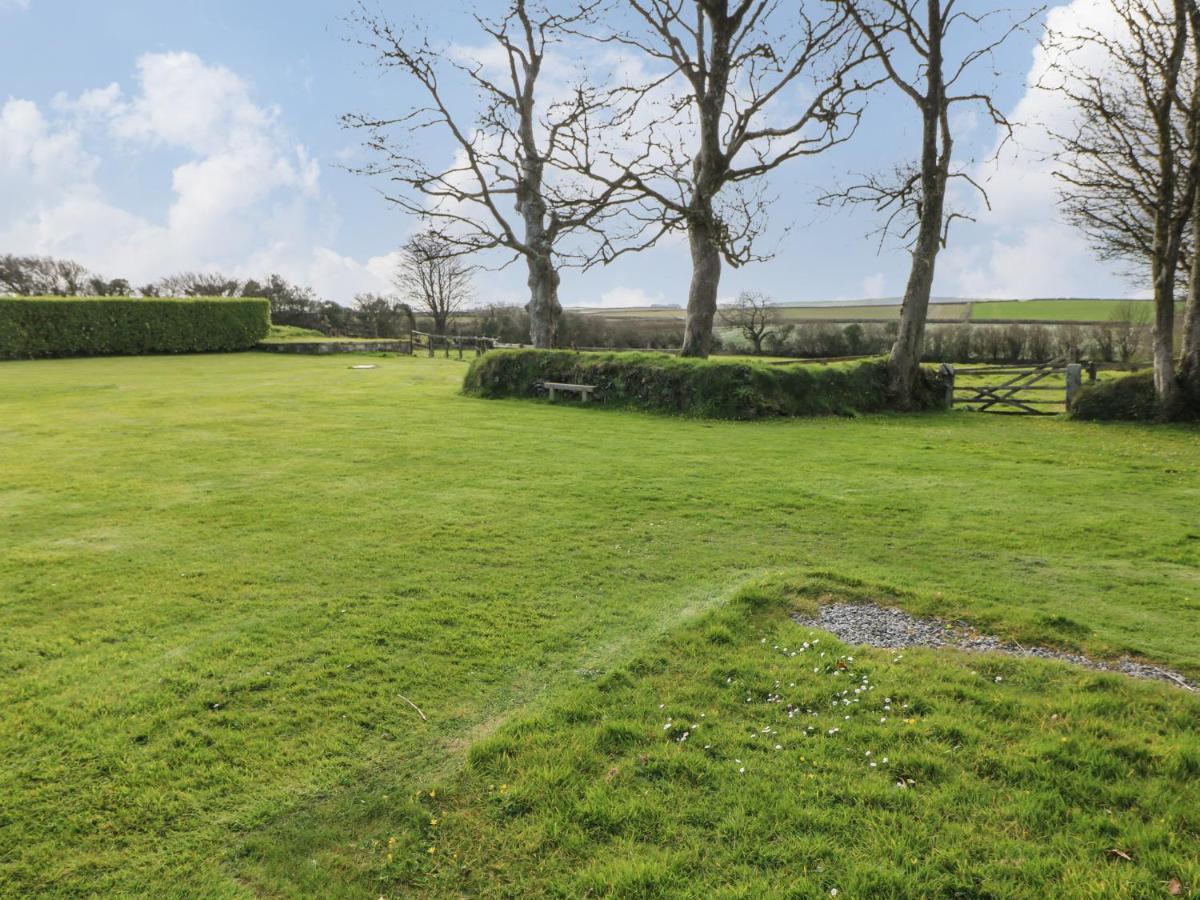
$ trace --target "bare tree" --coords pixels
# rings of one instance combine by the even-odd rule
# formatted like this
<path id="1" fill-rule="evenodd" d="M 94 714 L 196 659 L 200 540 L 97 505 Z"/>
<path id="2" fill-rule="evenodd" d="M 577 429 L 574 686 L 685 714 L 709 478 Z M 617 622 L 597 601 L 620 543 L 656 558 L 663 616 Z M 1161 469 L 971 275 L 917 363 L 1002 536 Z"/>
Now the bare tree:
<path id="1" fill-rule="evenodd" d="M 1191 96 L 1185 104 L 1177 104 L 1183 109 L 1186 122 L 1184 132 L 1189 139 L 1189 156 L 1193 198 L 1190 245 L 1189 278 L 1184 317 L 1179 378 L 1195 401 L 1200 402 L 1200 5 L 1194 0 L 1184 0 L 1191 38 L 1186 58 L 1191 67 Z"/>
<path id="2" fill-rule="evenodd" d="M 395 276 L 395 285 L 409 300 L 414 308 L 428 314 L 433 320 L 435 333 L 446 334 L 450 318 L 470 301 L 472 294 L 472 270 L 455 251 L 455 245 L 434 231 L 426 231 L 412 237 L 401 249 L 400 261 Z"/>
<path id="3" fill-rule="evenodd" d="M 952 113 L 964 104 L 979 107 L 1004 134 L 1011 134 L 1011 124 L 994 103 L 991 94 L 969 82 L 981 64 L 991 62 L 994 51 L 1041 12 L 1040 8 L 1016 17 L 1001 9 L 977 13 L 958 8 L 958 0 L 841 0 L 851 19 L 880 60 L 889 81 L 915 106 L 921 122 L 921 145 L 917 161 L 897 169 L 892 178 L 870 178 L 865 183 L 823 198 L 823 202 L 866 203 L 887 216 L 881 232 L 895 234 L 910 244 L 912 263 L 905 291 L 898 332 L 889 357 L 890 389 L 897 406 L 908 407 L 923 351 L 925 330 L 938 253 L 947 246 L 952 221 L 971 217 L 947 208 L 947 187 L 954 178 L 971 184 L 987 200 L 987 195 L 965 168 L 955 166 Z M 999 18 L 1004 24 L 997 28 L 992 23 Z"/>
<path id="4" fill-rule="evenodd" d="M 1128 363 L 1136 359 L 1142 348 L 1144 333 L 1151 323 L 1152 317 L 1150 306 L 1146 302 L 1126 301 L 1118 306 L 1110 317 L 1113 333 L 1113 343 L 1114 355 L 1123 363 Z"/>
<path id="5" fill-rule="evenodd" d="M 1175 300 L 1189 230 L 1197 220 L 1200 161 L 1200 69 L 1188 47 L 1197 47 L 1194 26 L 1199 23 L 1195 0 L 1109 0 L 1120 25 L 1114 33 L 1088 27 L 1072 34 L 1051 35 L 1047 42 L 1056 59 L 1049 88 L 1065 95 L 1078 112 L 1078 124 L 1070 133 L 1058 135 L 1057 176 L 1061 181 L 1060 200 L 1068 220 L 1082 230 L 1102 256 L 1112 259 L 1144 259 L 1151 274 L 1155 305 L 1152 355 L 1156 396 L 1165 415 L 1173 410 L 1178 389 L 1174 361 Z M 1193 287 L 1200 293 L 1200 274 L 1197 270 Z M 1104 62 L 1088 64 L 1098 53 Z"/>
<path id="6" fill-rule="evenodd" d="M 142 293 L 148 296 L 179 297 L 235 297 L 241 295 L 243 281 L 217 273 L 184 272 L 165 277 L 156 282 L 141 289 Z"/>
<path id="7" fill-rule="evenodd" d="M 617 185 L 597 191 L 588 179 L 552 178 L 565 144 L 584 145 L 595 97 L 580 87 L 569 98 L 548 98 L 541 83 L 546 56 L 552 45 L 591 21 L 598 0 L 562 4 L 512 0 L 497 21 L 476 16 L 477 25 L 500 52 L 505 64 L 498 74 L 476 61 L 464 61 L 425 38 L 411 40 L 362 4 L 352 19 L 363 36 L 359 42 L 376 54 L 381 69 L 399 71 L 422 88 L 428 104 L 388 119 L 358 114 L 344 116 L 345 125 L 369 131 L 367 143 L 379 161 L 358 171 L 390 177 L 401 189 L 387 197 L 406 211 L 433 222 L 446 241 L 446 252 L 462 255 L 499 249 L 525 261 L 528 277 L 531 338 L 536 347 L 553 347 L 561 308 L 558 297 L 561 265 L 584 265 L 599 258 L 609 243 L 602 224 L 617 208 Z M 457 152 L 454 162 L 445 167 L 427 165 L 390 137 L 396 128 L 411 136 L 432 128 L 450 138 Z M 469 86 L 479 98 L 479 108 L 456 106 L 462 86 Z M 569 235 L 581 239 L 570 248 L 563 244 Z"/>
<path id="8" fill-rule="evenodd" d="M 583 171 L 610 188 L 639 198 L 638 215 L 654 236 L 675 230 L 687 232 L 692 260 L 683 355 L 708 356 L 723 261 L 734 267 L 770 256 L 754 246 L 766 227 L 763 176 L 792 159 L 815 155 L 850 138 L 862 114 L 855 98 L 879 82 L 858 78 L 872 55 L 851 28 L 848 16 L 838 5 L 807 0 L 627 0 L 639 28 L 599 35 L 596 39 L 635 49 L 661 70 L 646 83 L 621 87 L 612 93 L 613 125 L 620 129 L 621 146 L 596 153 L 603 165 L 588 165 Z"/>
<path id="9" fill-rule="evenodd" d="M 754 354 L 759 356 L 762 352 L 762 345 L 767 336 L 773 332 L 780 321 L 778 310 L 773 304 L 770 297 L 762 292 L 741 292 L 733 303 L 719 309 L 720 320 L 727 326 L 737 328 L 752 345 Z"/>

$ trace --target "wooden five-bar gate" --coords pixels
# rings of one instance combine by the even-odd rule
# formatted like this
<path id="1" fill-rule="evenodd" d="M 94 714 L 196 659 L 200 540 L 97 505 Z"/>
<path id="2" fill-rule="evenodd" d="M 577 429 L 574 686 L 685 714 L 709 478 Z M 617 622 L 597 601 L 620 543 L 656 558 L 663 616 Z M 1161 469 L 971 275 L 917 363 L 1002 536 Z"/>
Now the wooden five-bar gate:
<path id="1" fill-rule="evenodd" d="M 982 366 L 958 368 L 943 363 L 942 372 L 946 380 L 949 405 L 977 412 L 1013 415 L 1056 415 L 1067 410 L 1082 385 L 1085 371 L 1090 383 L 1096 380 L 1095 364 L 1066 363 L 1062 358 L 1032 367 L 1010 366 Z"/>

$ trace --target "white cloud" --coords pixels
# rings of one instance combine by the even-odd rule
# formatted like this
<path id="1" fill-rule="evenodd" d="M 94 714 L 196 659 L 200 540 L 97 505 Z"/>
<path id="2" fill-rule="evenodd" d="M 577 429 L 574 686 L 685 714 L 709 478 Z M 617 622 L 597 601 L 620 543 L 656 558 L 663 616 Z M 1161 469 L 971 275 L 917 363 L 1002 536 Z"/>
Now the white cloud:
<path id="1" fill-rule="evenodd" d="M 51 188 L 65 181 L 72 183 L 89 180 L 98 163 L 98 159 L 83 151 L 79 132 L 69 127 L 60 127 L 47 121 L 35 103 L 25 100 L 9 99 L 0 110 L 0 177 L 15 182 L 22 179 L 31 179 L 35 186 Z"/>
<path id="2" fill-rule="evenodd" d="M 138 284 L 181 269 L 215 269 L 258 278 L 270 270 L 318 288 L 326 296 L 345 302 L 357 291 L 389 289 L 391 265 L 386 256 L 360 262 L 328 249 L 328 229 L 321 221 L 320 163 L 290 137 L 278 108 L 256 103 L 250 85 L 228 68 L 209 65 L 193 53 L 148 53 L 138 60 L 136 89 L 128 96 L 117 83 L 83 92 L 77 99 L 59 95 L 45 112 L 30 100 L 10 99 L 0 109 L 0 192 L 7 200 L 0 212 L 0 245 L 7 251 L 69 256 L 110 277 L 121 275 Z M 171 170 L 171 200 L 159 216 L 150 217 L 130 211 L 106 196 L 99 179 L 105 154 L 151 155 L 162 147 L 187 157 Z"/>
<path id="3" fill-rule="evenodd" d="M 976 166 L 972 174 L 987 188 L 992 210 L 976 199 L 974 213 L 981 225 L 972 227 L 971 242 L 951 240 L 949 249 L 939 258 L 938 293 L 961 296 L 997 297 L 1084 296 L 1111 289 L 1113 270 L 1100 263 L 1077 231 L 1060 219 L 1056 204 L 1057 183 L 1052 171 L 1053 133 L 1068 131 L 1076 112 L 1062 94 L 1038 87 L 1052 75 L 1053 52 L 1040 45 L 1034 50 L 1023 96 L 1007 116 L 1019 125 L 1016 140 L 1005 146 L 994 161 Z M 1077 34 L 1086 28 L 1112 34 L 1118 20 L 1110 5 L 1096 0 L 1073 0 L 1048 12 L 1045 28 L 1059 34 Z M 1077 62 L 1093 65 L 1104 61 L 1079 58 Z"/>
<path id="4" fill-rule="evenodd" d="M 643 288 L 634 287 L 618 286 L 602 293 L 596 305 L 602 307 L 614 308 L 637 307 L 666 304 L 668 302 L 663 294 L 649 294 Z"/>
<path id="5" fill-rule="evenodd" d="M 863 279 L 861 287 L 862 294 L 865 299 L 877 299 L 885 296 L 886 281 L 886 277 L 884 273 L 880 272 L 869 276 Z"/>
<path id="6" fill-rule="evenodd" d="M 30 0 L 0 0 L 0 13 L 12 11 L 27 11 L 30 7 Z"/>

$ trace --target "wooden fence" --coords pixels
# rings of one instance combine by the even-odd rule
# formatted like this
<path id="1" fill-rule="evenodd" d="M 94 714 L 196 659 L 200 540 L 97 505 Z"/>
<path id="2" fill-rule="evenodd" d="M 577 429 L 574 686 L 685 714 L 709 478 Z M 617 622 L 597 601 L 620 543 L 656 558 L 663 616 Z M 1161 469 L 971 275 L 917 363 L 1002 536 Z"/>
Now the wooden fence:
<path id="1" fill-rule="evenodd" d="M 948 405 L 978 412 L 1012 415 L 1055 415 L 1066 411 L 1084 382 L 1085 372 L 1089 383 L 1096 381 L 1096 364 L 1065 363 L 1062 358 L 1045 364 L 1030 367 L 1010 366 L 983 366 L 958 368 L 943 363 L 942 372 L 946 380 Z"/>
<path id="2" fill-rule="evenodd" d="M 452 349 L 456 350 L 459 359 L 464 359 L 464 350 L 473 352 L 475 356 L 479 356 L 495 348 L 497 341 L 492 338 L 478 336 L 444 335 L 421 332 L 413 330 L 411 334 L 412 351 L 414 355 L 422 348 L 426 350 L 429 357 L 433 357 L 438 349 L 443 350 L 445 357 L 449 358 Z"/>

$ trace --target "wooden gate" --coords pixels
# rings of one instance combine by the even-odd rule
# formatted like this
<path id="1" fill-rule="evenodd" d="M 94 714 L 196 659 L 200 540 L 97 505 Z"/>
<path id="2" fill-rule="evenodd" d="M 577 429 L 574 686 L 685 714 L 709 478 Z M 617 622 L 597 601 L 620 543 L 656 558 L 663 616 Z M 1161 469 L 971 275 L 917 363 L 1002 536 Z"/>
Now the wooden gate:
<path id="1" fill-rule="evenodd" d="M 1084 365 L 1078 363 L 1064 364 L 1065 360 L 1060 359 L 1032 367 L 1004 366 L 984 366 L 961 368 L 943 364 L 942 371 L 947 380 L 952 406 L 978 412 L 1013 415 L 1056 415 L 1066 411 L 1083 382 Z M 1087 367 L 1090 382 L 1096 379 L 1095 365 Z"/>
<path id="2" fill-rule="evenodd" d="M 464 349 L 473 352 L 475 356 L 479 356 L 494 348 L 496 344 L 495 339 L 485 337 L 431 334 L 413 330 L 411 334 L 412 352 L 415 355 L 420 347 L 426 349 L 429 357 L 433 357 L 437 349 L 442 349 L 447 359 L 450 355 L 451 349 L 455 349 L 460 360 L 464 355 Z"/>

